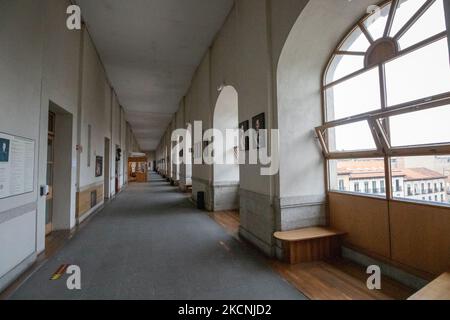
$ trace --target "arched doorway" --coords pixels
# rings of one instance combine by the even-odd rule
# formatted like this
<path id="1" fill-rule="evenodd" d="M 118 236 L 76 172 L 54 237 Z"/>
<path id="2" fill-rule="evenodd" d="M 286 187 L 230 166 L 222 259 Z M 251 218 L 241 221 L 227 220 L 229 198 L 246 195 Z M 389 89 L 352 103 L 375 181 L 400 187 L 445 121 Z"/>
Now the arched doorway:
<path id="1" fill-rule="evenodd" d="M 214 153 L 213 176 L 213 211 L 235 210 L 239 208 L 239 175 L 238 152 L 238 128 L 239 124 L 238 105 L 238 92 L 231 86 L 225 86 L 220 92 L 219 96 L 214 109 L 213 124 L 214 129 L 221 133 L 223 138 L 214 137 Z"/>
<path id="2" fill-rule="evenodd" d="M 320 0 L 315 0 L 309 2 L 296 21 L 286 41 L 279 59 L 277 70 L 277 92 L 278 126 L 280 130 L 280 173 L 279 177 L 280 199 L 288 199 L 288 205 L 280 204 L 277 214 L 279 222 L 278 229 L 285 230 L 326 224 L 326 189 L 325 164 L 320 147 L 315 139 L 313 130 L 315 126 L 322 124 L 323 118 L 321 89 L 323 70 L 335 46 L 353 21 L 358 21 L 361 15 L 373 2 L 369 0 L 362 0 L 357 2 Z"/>
<path id="3" fill-rule="evenodd" d="M 180 144 L 183 145 L 179 155 L 182 160 L 179 167 L 180 173 L 180 180 L 179 185 L 180 189 L 184 192 L 192 192 L 192 160 L 193 162 L 192 155 L 192 127 L 190 123 L 187 123 L 186 127 L 187 133 L 187 137 L 180 137 Z"/>

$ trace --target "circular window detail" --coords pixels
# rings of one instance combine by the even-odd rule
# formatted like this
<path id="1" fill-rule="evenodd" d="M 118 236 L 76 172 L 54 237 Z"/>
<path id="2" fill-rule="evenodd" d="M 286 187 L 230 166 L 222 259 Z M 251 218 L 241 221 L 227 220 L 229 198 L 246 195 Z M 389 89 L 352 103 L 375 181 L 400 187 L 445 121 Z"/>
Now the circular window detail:
<path id="1" fill-rule="evenodd" d="M 397 56 L 398 52 L 398 44 L 394 39 L 390 38 L 383 38 L 374 42 L 367 51 L 365 58 L 365 68 L 369 68 L 376 65 L 381 64 Z"/>

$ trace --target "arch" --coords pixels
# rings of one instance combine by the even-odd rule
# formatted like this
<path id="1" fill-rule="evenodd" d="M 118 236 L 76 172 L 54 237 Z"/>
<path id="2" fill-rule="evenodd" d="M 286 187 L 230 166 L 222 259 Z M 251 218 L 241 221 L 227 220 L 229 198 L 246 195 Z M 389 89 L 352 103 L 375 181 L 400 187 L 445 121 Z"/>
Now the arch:
<path id="1" fill-rule="evenodd" d="M 351 2 L 344 0 L 331 1 L 327 0 L 315 0 L 308 2 L 295 23 L 283 47 L 277 66 L 277 101 L 278 127 L 280 131 L 280 153 L 279 194 L 280 202 L 289 199 L 289 207 L 284 209 L 281 202 L 278 215 L 280 215 L 280 224 L 277 228 L 282 230 L 300 227 L 325 224 L 326 220 L 325 209 L 326 190 L 325 177 L 325 165 L 320 148 L 315 138 L 313 130 L 315 126 L 321 125 L 323 120 L 321 88 L 323 71 L 336 43 L 342 38 L 349 26 L 360 19 L 361 12 L 365 12 L 368 6 L 373 4 L 373 0 L 364 0 Z"/>
<path id="2" fill-rule="evenodd" d="M 239 126 L 238 93 L 233 86 L 228 85 L 222 88 L 214 108 L 213 121 L 213 128 L 220 131 L 224 139 L 222 146 L 218 146 L 219 140 L 217 139 L 214 140 L 214 159 L 216 160 L 213 165 L 213 202 L 214 210 L 226 210 L 237 209 L 239 206 L 238 196 L 239 188 L 239 165 L 237 162 L 238 142 L 238 138 L 234 139 L 226 135 L 227 130 L 237 130 Z M 221 160 L 222 162 L 215 163 Z"/>
<path id="3" fill-rule="evenodd" d="M 233 86 L 226 86 L 221 90 L 214 109 L 213 128 L 221 131 L 224 138 L 224 143 L 223 148 L 214 148 L 215 152 L 214 157 L 217 159 L 222 159 L 225 164 L 214 164 L 214 175 L 213 179 L 214 183 L 219 182 L 234 182 L 239 181 L 239 164 L 229 164 L 225 163 L 225 160 L 235 158 L 235 154 L 236 150 L 232 147 L 227 147 L 225 139 L 226 135 L 226 130 L 234 129 L 238 129 L 239 116 L 238 113 L 238 94 Z M 217 150 L 222 149 L 222 153 L 218 155 Z M 232 146 L 231 141 L 229 141 Z"/>
<path id="4" fill-rule="evenodd" d="M 337 46 L 325 70 L 323 81 L 325 124 L 317 129 L 325 155 L 328 160 L 328 178 L 330 190 L 375 195 L 389 200 L 394 199 L 420 200 L 427 202 L 449 203 L 447 195 L 440 193 L 425 198 L 418 190 L 418 186 L 408 182 L 424 170 L 438 178 L 445 168 L 433 165 L 438 155 L 450 157 L 450 131 L 444 119 L 450 118 L 450 71 L 448 43 L 443 0 L 396 1 L 392 0 L 382 3 L 379 12 L 366 14 L 360 21 Z M 355 179 L 354 172 L 364 172 L 364 179 Z M 401 175 L 409 172 L 405 179 Z M 441 176 L 441 185 L 445 183 Z"/>
<path id="5" fill-rule="evenodd" d="M 190 138 L 191 139 L 187 138 L 186 141 L 183 141 L 184 137 L 181 138 L 182 146 L 183 144 L 182 156 L 181 158 L 186 157 L 187 162 L 183 161 L 180 166 L 180 189 L 185 192 L 191 190 L 192 184 L 192 165 L 193 161 L 192 146 L 192 125 L 188 122 L 186 125 L 186 129 Z"/>

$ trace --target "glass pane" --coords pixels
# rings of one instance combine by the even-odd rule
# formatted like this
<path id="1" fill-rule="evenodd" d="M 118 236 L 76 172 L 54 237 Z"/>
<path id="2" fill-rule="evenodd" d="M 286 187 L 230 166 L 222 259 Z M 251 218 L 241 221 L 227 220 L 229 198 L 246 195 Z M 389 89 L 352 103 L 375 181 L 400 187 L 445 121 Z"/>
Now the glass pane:
<path id="1" fill-rule="evenodd" d="M 46 224 L 48 224 L 52 222 L 52 218 L 53 202 L 52 200 L 46 200 Z"/>
<path id="2" fill-rule="evenodd" d="M 401 57 L 386 64 L 386 71 L 387 91 L 388 105 L 390 106 L 410 101 L 450 91 L 450 69 L 447 39 L 442 39 L 423 48 Z"/>
<path id="3" fill-rule="evenodd" d="M 371 35 L 373 39 L 373 40 L 377 40 L 381 38 L 384 34 L 385 29 L 391 6 L 391 4 L 390 4 L 383 6 L 380 11 L 376 12 L 367 18 L 364 22 L 364 24 L 367 29 Z"/>
<path id="4" fill-rule="evenodd" d="M 378 68 L 374 68 L 366 72 L 336 85 L 326 90 L 327 110 L 327 121 L 343 118 L 359 114 L 378 109 L 381 107 L 380 98 L 380 92 Z"/>
<path id="5" fill-rule="evenodd" d="M 364 35 L 359 27 L 356 27 L 354 31 L 347 38 L 339 49 L 341 51 L 347 51 L 364 52 L 369 48 L 370 44 L 365 35 Z"/>
<path id="6" fill-rule="evenodd" d="M 361 122 L 353 123 L 329 129 L 327 132 L 329 136 L 329 150 L 333 152 L 355 151 L 358 150 L 375 150 L 376 146 L 371 132 L 367 121 L 363 121 Z"/>
<path id="7" fill-rule="evenodd" d="M 434 108 L 396 116 L 390 118 L 391 145 L 395 147 L 418 145 L 440 143 L 446 143 L 450 142 L 450 127 L 449 123 L 450 115 L 450 106 L 447 105 L 442 107 Z"/>
<path id="8" fill-rule="evenodd" d="M 399 40 L 400 49 L 404 49 L 413 45 L 434 35 L 446 30 L 445 16 L 443 4 L 443 0 L 437 0 L 419 19 Z"/>
<path id="9" fill-rule="evenodd" d="M 339 160 L 329 160 L 329 176 L 330 190 L 334 191 L 351 192 L 363 194 L 367 194 L 384 197 L 386 196 L 385 181 L 385 173 L 384 160 L 381 158 L 376 158 L 372 159 L 361 159 Z"/>
<path id="10" fill-rule="evenodd" d="M 419 156 L 417 157 L 404 157 L 391 159 L 392 180 L 392 185 L 393 197 L 396 198 L 430 203 L 449 204 L 450 194 L 450 156 Z"/>
<path id="11" fill-rule="evenodd" d="M 47 154 L 47 162 L 53 162 L 54 158 L 53 160 L 53 139 L 48 139 Z"/>
<path id="12" fill-rule="evenodd" d="M 395 36 L 397 33 L 409 20 L 419 9 L 427 0 L 400 0 L 394 18 L 393 23 L 390 34 L 391 37 Z"/>
<path id="13" fill-rule="evenodd" d="M 52 184 L 53 186 L 53 165 L 51 164 L 47 164 L 47 169 L 46 184 L 51 186 Z"/>
<path id="14" fill-rule="evenodd" d="M 48 123 L 48 132 L 54 133 L 55 132 L 54 125 L 55 117 L 53 113 L 49 112 Z"/>
<path id="15" fill-rule="evenodd" d="M 333 82 L 350 74 L 364 68 L 364 56 L 350 55 L 335 55 L 332 61 L 328 70 L 326 82 L 327 84 Z"/>

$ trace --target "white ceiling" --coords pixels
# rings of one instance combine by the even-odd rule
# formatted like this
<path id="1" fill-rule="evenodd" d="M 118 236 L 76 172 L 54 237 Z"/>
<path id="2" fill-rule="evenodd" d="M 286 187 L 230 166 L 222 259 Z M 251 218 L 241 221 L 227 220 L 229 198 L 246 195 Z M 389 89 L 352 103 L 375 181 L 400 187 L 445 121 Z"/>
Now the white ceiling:
<path id="1" fill-rule="evenodd" d="M 158 143 L 178 106 L 179 102 L 188 89 L 193 73 L 222 25 L 233 4 L 233 0 L 77 0 L 76 3 L 80 5 L 83 17 L 104 64 L 109 78 L 126 113 L 127 120 L 131 125 L 142 149 L 148 151 L 156 149 Z"/>

